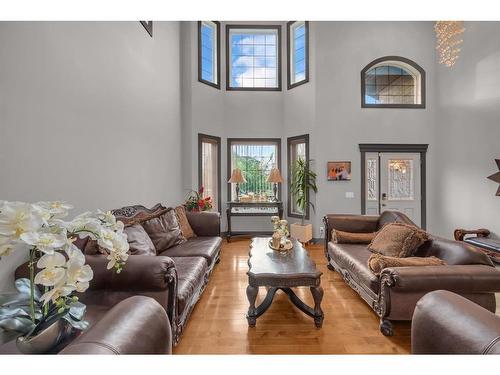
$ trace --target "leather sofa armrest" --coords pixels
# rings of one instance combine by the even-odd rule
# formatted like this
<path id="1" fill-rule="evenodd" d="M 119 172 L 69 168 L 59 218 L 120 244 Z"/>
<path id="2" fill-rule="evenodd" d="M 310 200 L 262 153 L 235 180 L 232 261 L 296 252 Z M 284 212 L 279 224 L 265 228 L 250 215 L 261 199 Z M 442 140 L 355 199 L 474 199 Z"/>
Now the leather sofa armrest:
<path id="1" fill-rule="evenodd" d="M 156 256 L 134 255 L 129 256 L 127 261 L 122 271 L 118 274 L 112 270 L 107 269 L 108 260 L 106 256 L 100 255 L 86 255 L 86 261 L 90 266 L 94 272 L 94 276 L 90 283 L 89 290 L 115 290 L 131 292 L 136 291 L 159 291 L 168 289 L 169 284 L 173 282 L 172 278 L 175 277 L 175 264 L 173 260 L 166 256 Z"/>
<path id="2" fill-rule="evenodd" d="M 411 348 L 413 354 L 500 354 L 500 318 L 478 305 L 458 295 L 444 290 L 428 293 L 418 301 L 412 318 L 411 339 L 412 343 Z"/>
<path id="3" fill-rule="evenodd" d="M 172 333 L 169 320 L 165 311 L 154 299 L 142 296 L 135 296 L 126 299 L 119 303 L 106 313 L 102 319 L 67 346 L 58 354 L 171 354 L 172 348 Z"/>
<path id="4" fill-rule="evenodd" d="M 493 267 L 484 265 L 449 265 L 445 266 L 396 267 L 384 269 L 381 274 L 381 279 L 386 279 L 388 286 L 401 292 L 414 292 L 431 291 L 441 289 L 447 290 L 459 293 L 488 293 L 500 291 L 500 271 Z"/>
<path id="5" fill-rule="evenodd" d="M 220 236 L 220 213 L 216 212 L 185 212 L 190 225 L 197 236 Z"/>

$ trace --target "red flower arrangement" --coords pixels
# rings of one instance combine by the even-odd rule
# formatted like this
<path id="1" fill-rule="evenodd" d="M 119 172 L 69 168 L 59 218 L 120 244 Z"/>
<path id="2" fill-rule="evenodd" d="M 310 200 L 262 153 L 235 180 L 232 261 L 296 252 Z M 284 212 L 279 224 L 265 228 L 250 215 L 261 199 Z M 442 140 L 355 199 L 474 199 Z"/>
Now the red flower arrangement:
<path id="1" fill-rule="evenodd" d="M 207 197 L 203 198 L 204 187 L 201 187 L 198 191 L 192 190 L 187 197 L 184 206 L 187 211 L 195 211 L 195 212 L 211 210 L 213 208 L 212 203 L 211 197 Z"/>

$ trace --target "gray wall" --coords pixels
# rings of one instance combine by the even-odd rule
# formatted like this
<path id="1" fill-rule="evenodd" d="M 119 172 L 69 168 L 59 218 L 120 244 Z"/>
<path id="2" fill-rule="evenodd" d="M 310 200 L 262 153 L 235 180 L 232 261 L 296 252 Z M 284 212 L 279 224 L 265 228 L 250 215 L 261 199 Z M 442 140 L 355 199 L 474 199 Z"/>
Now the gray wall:
<path id="1" fill-rule="evenodd" d="M 359 143 L 429 143 L 429 179 L 435 174 L 432 167 L 435 155 L 433 146 L 436 134 L 434 38 L 432 22 L 310 22 L 311 63 L 309 83 L 290 90 L 286 90 L 285 47 L 286 23 L 282 23 L 283 67 L 283 92 L 237 92 L 225 91 L 224 66 L 225 52 L 222 48 L 222 90 L 216 90 L 197 81 L 197 46 L 196 22 L 182 24 L 184 57 L 188 58 L 190 72 L 183 77 L 183 94 L 189 93 L 189 98 L 183 105 L 188 116 L 184 117 L 184 148 L 190 151 L 191 174 L 184 176 L 185 188 L 197 187 L 197 136 L 199 132 L 227 137 L 282 137 L 282 173 L 286 178 L 286 137 L 306 133 L 310 134 L 311 157 L 318 175 L 319 193 L 311 198 L 317 208 L 311 219 L 314 225 L 314 235 L 319 238 L 319 228 L 324 214 L 333 212 L 360 213 L 360 162 Z M 414 60 L 427 71 L 427 109 L 360 109 L 360 72 L 364 66 L 376 58 L 387 55 L 400 55 Z M 330 160 L 352 160 L 353 178 L 352 182 L 326 182 L 326 163 Z M 258 221 L 240 218 L 240 228 L 252 230 L 270 229 L 267 217 Z M 223 181 L 226 177 L 226 146 L 223 141 L 222 156 Z M 344 194 L 348 191 L 355 193 L 355 199 L 346 199 Z M 433 194 L 429 194 L 428 206 L 433 208 Z M 429 212 L 429 228 L 433 225 L 432 212 Z M 283 198 L 286 199 L 286 187 L 283 187 Z M 223 197 L 226 197 L 225 184 L 223 184 Z"/>
<path id="2" fill-rule="evenodd" d="M 493 231 L 496 237 L 500 237 L 500 197 L 494 196 L 499 185 L 485 178 L 498 170 L 493 160 L 500 157 L 500 44 L 496 36 L 500 34 L 500 22 L 466 22 L 461 54 L 456 64 L 452 69 L 441 66 L 437 68 L 439 113 L 436 127 L 438 134 L 438 156 L 436 169 L 440 171 L 435 186 L 436 218 L 439 232 L 449 235 L 458 227 L 475 228 L 486 227 Z"/>
<path id="3" fill-rule="evenodd" d="M 140 23 L 133 22 L 0 22 L 0 176 L 0 199 L 25 201 L 52 200 L 65 200 L 75 205 L 74 214 L 99 208 L 109 209 L 131 204 L 151 205 L 158 202 L 177 203 L 182 199 L 181 179 L 180 60 L 180 24 L 176 22 L 154 22 L 154 38 L 150 38 Z M 0 264 L 0 289 L 12 285 L 12 268 L 23 260 L 22 253 L 3 258 Z"/>

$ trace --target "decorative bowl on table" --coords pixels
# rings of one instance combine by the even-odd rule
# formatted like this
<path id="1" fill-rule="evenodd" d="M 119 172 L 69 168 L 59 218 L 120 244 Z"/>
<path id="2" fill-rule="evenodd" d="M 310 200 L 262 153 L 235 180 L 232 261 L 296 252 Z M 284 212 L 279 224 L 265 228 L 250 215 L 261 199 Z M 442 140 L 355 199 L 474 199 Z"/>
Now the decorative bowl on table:
<path id="1" fill-rule="evenodd" d="M 292 249 L 293 247 L 293 245 L 291 241 L 287 239 L 284 243 L 280 243 L 279 247 L 275 247 L 273 244 L 273 242 L 271 238 L 269 241 L 269 247 L 274 250 L 277 251 L 288 251 Z"/>

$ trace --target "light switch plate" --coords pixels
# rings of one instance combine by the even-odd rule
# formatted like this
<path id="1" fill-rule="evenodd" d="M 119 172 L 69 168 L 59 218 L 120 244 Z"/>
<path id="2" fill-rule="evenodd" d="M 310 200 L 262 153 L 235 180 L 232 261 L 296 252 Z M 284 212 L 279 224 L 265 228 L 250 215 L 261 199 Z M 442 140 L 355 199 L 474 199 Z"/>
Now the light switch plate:
<path id="1" fill-rule="evenodd" d="M 346 198 L 350 199 L 354 198 L 354 192 L 346 192 L 345 195 Z"/>

